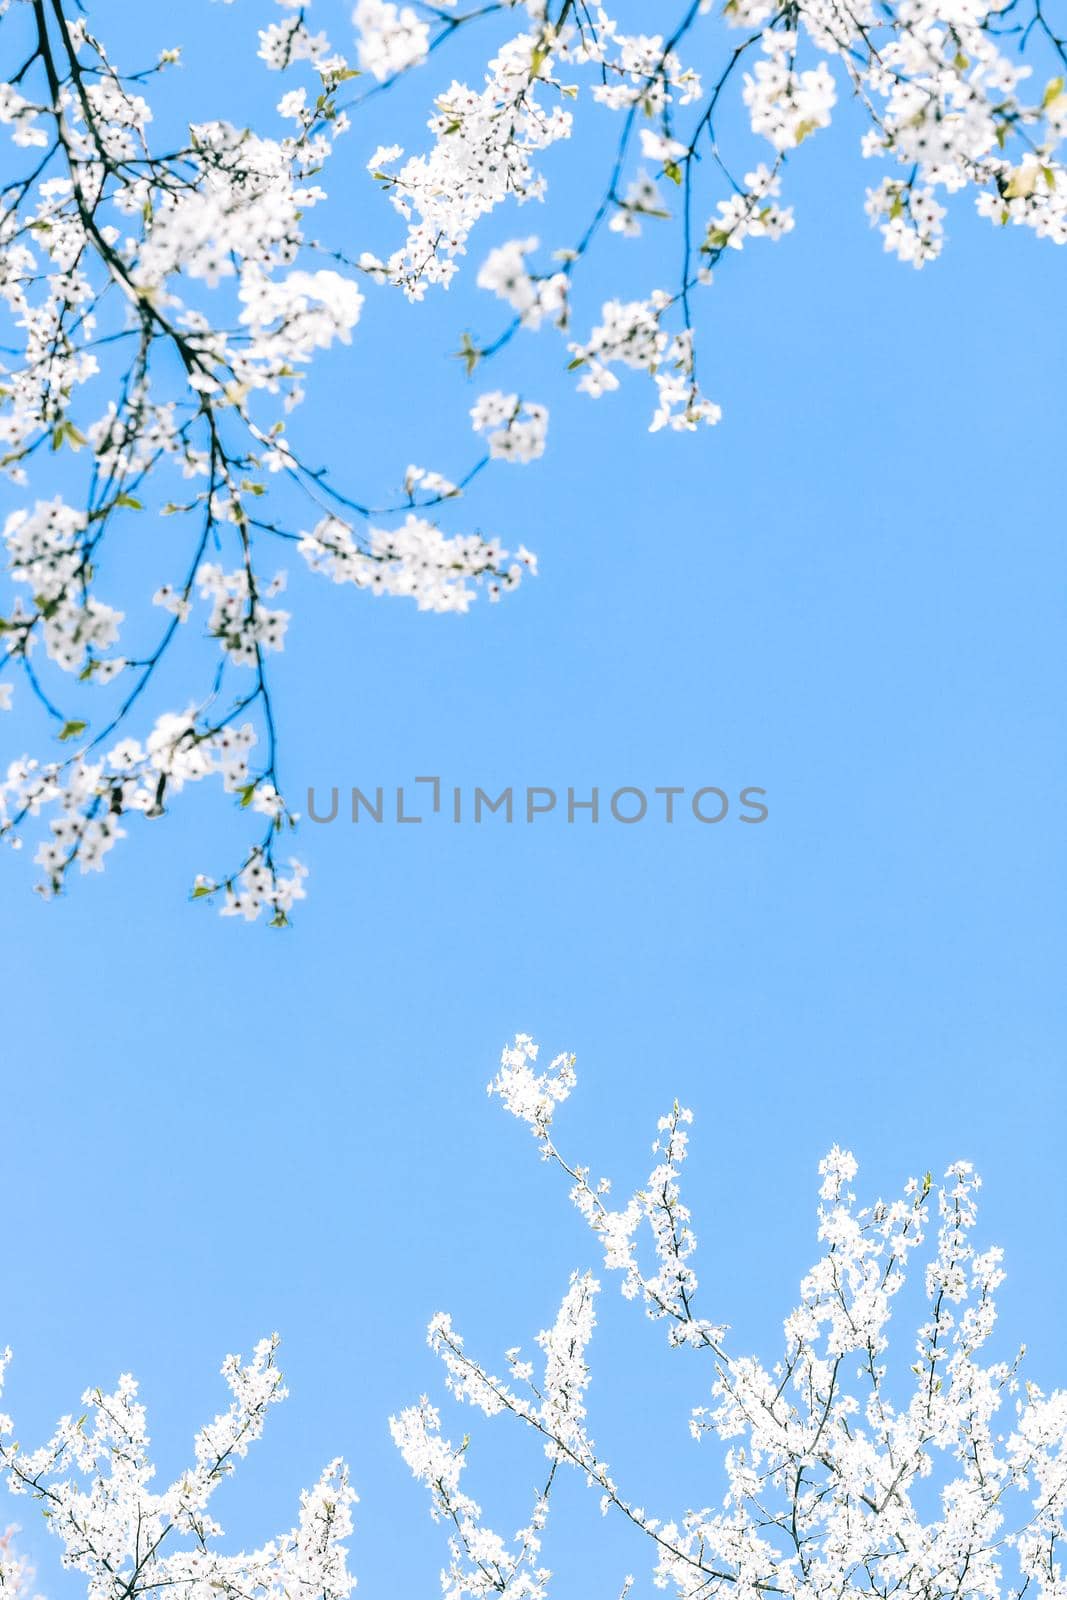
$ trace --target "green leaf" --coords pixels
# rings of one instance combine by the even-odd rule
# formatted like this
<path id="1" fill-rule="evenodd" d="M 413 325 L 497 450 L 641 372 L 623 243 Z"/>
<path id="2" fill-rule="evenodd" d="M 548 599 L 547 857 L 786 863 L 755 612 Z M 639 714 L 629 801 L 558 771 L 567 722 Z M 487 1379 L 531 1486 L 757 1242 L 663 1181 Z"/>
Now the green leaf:
<path id="1" fill-rule="evenodd" d="M 197 885 L 192 889 L 191 899 L 195 900 L 207 896 L 211 895 L 214 891 L 213 887 L 209 885 Z"/>
<path id="2" fill-rule="evenodd" d="M 62 742 L 77 737 L 86 730 L 88 724 L 82 720 L 73 719 L 65 722 L 58 736 Z"/>
<path id="3" fill-rule="evenodd" d="M 53 452 L 58 451 L 65 442 L 69 442 L 72 449 L 78 450 L 88 442 L 85 436 L 69 419 L 64 419 L 54 428 L 51 439 L 51 448 Z"/>
<path id="4" fill-rule="evenodd" d="M 126 493 L 120 493 L 116 498 L 114 504 L 119 507 L 123 507 L 135 510 L 144 510 L 143 503 L 135 497 Z"/>
<path id="5" fill-rule="evenodd" d="M 539 76 L 541 68 L 548 57 L 548 51 L 539 46 L 534 48 L 531 57 L 530 75 L 532 79 Z"/>
<path id="6" fill-rule="evenodd" d="M 569 362 L 566 371 L 572 371 L 581 367 L 585 364 L 586 360 L 585 356 L 579 356 Z"/>
<path id="7" fill-rule="evenodd" d="M 473 343 L 469 334 L 464 331 L 460 350 L 454 353 L 457 359 L 465 361 L 466 376 L 470 377 L 481 358 L 481 352 Z"/>
<path id="8" fill-rule="evenodd" d="M 676 162 L 666 162 L 663 169 L 665 176 L 678 185 L 682 184 L 683 175 L 681 167 Z"/>
<path id="9" fill-rule="evenodd" d="M 1065 77 L 1057 76 L 1047 84 L 1041 103 L 1042 109 L 1046 109 L 1063 94 L 1065 87 Z"/>
<path id="10" fill-rule="evenodd" d="M 257 787 L 257 783 L 255 781 L 239 789 L 241 808 L 247 808 L 251 803 Z"/>

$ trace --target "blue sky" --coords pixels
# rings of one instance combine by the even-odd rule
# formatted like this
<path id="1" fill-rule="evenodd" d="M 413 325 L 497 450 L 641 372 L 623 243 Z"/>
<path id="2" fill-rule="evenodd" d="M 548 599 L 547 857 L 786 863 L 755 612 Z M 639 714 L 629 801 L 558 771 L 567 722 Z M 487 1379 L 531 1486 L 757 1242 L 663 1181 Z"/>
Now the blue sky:
<path id="1" fill-rule="evenodd" d="M 861 211 L 869 171 L 834 134 L 811 141 L 789 177 L 797 232 L 724 265 L 701 321 L 705 381 L 725 420 L 694 439 L 647 435 L 651 398 L 640 383 L 595 404 L 575 394 L 551 337 L 521 339 L 470 389 L 449 353 L 463 327 L 496 328 L 488 301 L 462 288 L 414 310 L 375 295 L 351 349 L 324 363 L 300 425 L 322 455 L 401 474 L 410 460 L 447 470 L 474 455 L 464 411 L 483 388 L 518 386 L 553 409 L 547 459 L 483 477 L 469 516 L 539 552 L 542 575 L 500 606 L 438 619 L 293 574 L 291 638 L 275 673 L 289 791 L 401 784 L 424 772 L 464 787 L 763 786 L 771 815 L 762 827 L 582 824 L 305 827 L 311 896 L 285 935 L 237 926 L 185 901 L 194 873 L 224 864 L 240 823 L 197 794 L 162 827 L 134 829 L 105 872 L 51 907 L 29 895 L 28 863 L 5 858 L 5 1228 L 3 1338 L 17 1350 L 6 1402 L 33 1443 L 87 1386 L 132 1369 L 142 1380 L 166 1468 L 221 1399 L 220 1358 L 278 1327 L 293 1395 L 218 1508 L 236 1539 L 261 1539 L 289 1522 L 299 1489 L 334 1452 L 348 1455 L 363 1499 L 352 1559 L 364 1596 L 435 1593 L 442 1544 L 386 1435 L 385 1416 L 439 1381 L 422 1330 L 442 1306 L 488 1358 L 549 1322 L 572 1267 L 593 1263 L 592 1243 L 527 1139 L 483 1093 L 503 1041 L 519 1029 L 578 1055 L 580 1087 L 561 1124 L 566 1147 L 626 1188 L 644 1176 L 655 1119 L 677 1096 L 697 1111 L 690 1193 L 703 1247 L 705 1309 L 735 1325 L 738 1345 L 769 1353 L 814 1244 L 815 1163 L 834 1140 L 853 1147 L 872 1193 L 963 1155 L 986 1175 L 984 1235 L 1008 1248 L 1004 1342 L 1028 1341 L 1034 1377 L 1054 1383 L 1063 1322 L 1064 897 L 1062 257 L 1052 247 L 955 212 L 944 259 L 919 275 L 885 258 Z M 704 1379 L 632 1311 L 609 1301 L 594 1351 L 593 1432 L 635 1497 L 674 1512 L 705 1494 L 709 1464 L 690 1447 L 683 1423 Z M 183 13 L 189 95 L 268 104 L 275 82 L 219 66 L 247 47 L 253 11 L 244 4 Z M 549 1555 L 564 1600 L 645 1570 L 643 1552 L 607 1532 L 574 1485 Z M 341 198 L 382 246 L 394 225 L 382 199 L 355 180 Z M 496 1425 L 475 1431 L 487 1468 L 501 1448 L 532 1487 L 540 1462 Z M 538 230 L 554 245 L 567 228 L 529 212 L 501 219 L 482 241 Z M 579 214 L 565 148 L 550 165 L 563 217 Z M 60 1586 L 45 1534 L 22 1513 L 46 1588 Z M 435 65 L 395 111 L 410 135 Z M 346 161 L 392 131 L 385 104 Z M 145 14 L 129 46 L 166 43 Z M 518 1526 L 527 1506 L 503 1497 L 502 1523 Z"/>

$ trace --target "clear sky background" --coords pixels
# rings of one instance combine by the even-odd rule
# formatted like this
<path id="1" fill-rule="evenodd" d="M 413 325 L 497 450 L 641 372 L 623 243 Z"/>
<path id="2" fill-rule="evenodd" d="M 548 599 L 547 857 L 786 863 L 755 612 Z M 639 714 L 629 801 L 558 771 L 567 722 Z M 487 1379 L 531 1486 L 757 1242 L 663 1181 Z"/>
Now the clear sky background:
<path id="1" fill-rule="evenodd" d="M 293 1519 L 298 1491 L 335 1452 L 349 1457 L 362 1500 L 352 1562 L 368 1598 L 435 1594 L 443 1541 L 387 1437 L 386 1415 L 440 1384 L 422 1335 L 432 1312 L 449 1308 L 475 1350 L 492 1360 L 551 1321 L 571 1268 L 595 1263 L 593 1243 L 526 1135 L 483 1093 L 503 1042 L 518 1029 L 578 1055 L 580 1088 L 559 1122 L 565 1147 L 628 1190 L 646 1175 L 655 1120 L 676 1095 L 697 1112 L 689 1193 L 702 1243 L 704 1310 L 735 1325 L 737 1346 L 770 1355 L 814 1245 L 815 1164 L 834 1140 L 854 1148 L 871 1195 L 966 1156 L 986 1175 L 984 1237 L 1008 1248 L 1004 1344 L 1030 1343 L 1033 1377 L 1063 1381 L 1064 870 L 1063 252 L 955 210 L 944 259 L 920 274 L 886 259 L 861 207 L 873 169 L 853 154 L 848 112 L 790 168 L 796 233 L 725 264 L 700 313 L 704 379 L 725 420 L 694 439 L 647 435 L 652 394 L 640 381 L 595 404 L 575 394 L 551 335 L 521 338 L 468 389 L 452 351 L 464 326 L 488 335 L 500 325 L 488 300 L 461 288 L 416 310 L 373 293 L 351 349 L 324 363 L 302 418 L 303 437 L 371 483 L 398 482 L 409 460 L 449 471 L 475 454 L 464 411 L 482 389 L 518 387 L 553 408 L 547 459 L 486 475 L 463 514 L 539 552 L 542 575 L 501 605 L 441 619 L 292 574 L 290 642 L 274 673 L 289 789 L 394 785 L 426 772 L 463 786 L 763 785 L 772 814 L 763 827 L 562 823 L 304 828 L 311 895 L 287 934 L 239 926 L 185 900 L 194 873 L 228 866 L 241 829 L 206 792 L 130 835 L 97 878 L 50 907 L 29 894 L 29 860 L 3 859 L 5 1243 L 0 1337 L 17 1349 L 5 1403 L 35 1444 L 86 1387 L 131 1369 L 143 1382 L 165 1471 L 177 1468 L 195 1427 L 224 1401 L 218 1362 L 277 1327 L 293 1395 L 217 1507 L 236 1540 L 261 1540 Z M 590 1401 L 593 1432 L 632 1498 L 671 1515 L 716 1493 L 712 1458 L 688 1442 L 686 1409 L 707 1398 L 703 1369 L 607 1294 Z M 241 117 L 272 102 L 279 85 L 250 60 L 255 7 L 192 5 L 160 23 L 111 2 L 92 9 L 127 30 L 130 60 L 180 39 L 187 47 L 182 109 Z M 606 1528 L 576 1482 L 546 1551 L 562 1600 L 617 1593 L 624 1572 L 649 1570 L 641 1545 Z M 415 138 L 429 90 L 477 63 L 474 53 L 434 64 L 351 139 L 349 209 L 356 243 L 387 248 L 398 221 L 359 172 L 378 138 Z M 541 1465 L 534 1444 L 468 1415 L 448 1419 L 476 1436 L 470 1485 L 507 1530 L 521 1523 Z M 557 212 L 503 216 L 477 240 L 472 266 L 494 239 L 536 231 L 561 244 L 580 213 L 566 146 L 550 162 Z M 15 1505 L 47 1590 L 61 1587 L 53 1550 L 27 1507 Z M 652 243 L 621 274 L 635 289 L 656 282 Z M 517 1498 L 492 1485 L 502 1457 L 516 1466 Z"/>

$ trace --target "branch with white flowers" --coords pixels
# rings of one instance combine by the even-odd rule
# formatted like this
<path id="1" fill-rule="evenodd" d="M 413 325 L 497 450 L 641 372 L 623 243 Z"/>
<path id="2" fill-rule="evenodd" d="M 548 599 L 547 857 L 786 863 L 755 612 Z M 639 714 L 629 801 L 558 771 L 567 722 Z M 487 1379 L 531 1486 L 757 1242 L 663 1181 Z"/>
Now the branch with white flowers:
<path id="1" fill-rule="evenodd" d="M 919 268 L 940 253 L 949 206 L 967 198 L 991 224 L 1028 227 L 1040 239 L 1067 242 L 1067 37 L 1039 0 L 679 0 L 649 34 L 628 32 L 605 6 L 586 0 L 488 0 L 483 4 L 319 0 L 329 32 L 306 5 L 283 0 L 278 21 L 254 7 L 260 64 L 286 81 L 270 127 L 240 129 L 221 115 L 153 143 L 153 89 L 182 59 L 170 46 L 145 70 L 124 71 L 90 25 L 90 9 L 54 0 L 0 0 L 10 65 L 0 73 L 0 119 L 15 155 L 0 196 L 0 464 L 20 498 L 3 527 L 10 595 L 0 600 L 0 710 L 20 681 L 61 753 L 19 757 L 0 778 L 0 839 L 17 844 L 37 826 L 43 893 L 58 894 L 73 869 L 98 870 L 131 816 L 160 817 L 186 784 L 210 777 L 259 819 L 243 862 L 228 872 L 199 875 L 193 892 L 232 914 L 284 925 L 303 888 L 304 868 L 275 859 L 296 819 L 284 796 L 269 666 L 287 634 L 275 553 L 293 550 L 336 583 L 414 600 L 421 610 L 456 611 L 515 587 L 533 556 L 443 522 L 491 459 L 530 463 L 545 451 L 547 411 L 521 394 L 491 390 L 470 409 L 483 452 L 458 474 L 412 465 L 398 494 L 351 484 L 291 443 L 285 427 L 320 353 L 351 342 L 374 290 L 420 300 L 453 282 L 485 219 L 504 208 L 549 201 L 546 159 L 555 151 L 569 210 L 584 218 L 575 238 L 524 233 L 488 249 L 472 276 L 508 313 L 493 335 L 443 333 L 471 374 L 524 332 L 555 327 L 579 390 L 601 398 L 632 370 L 653 383 L 652 430 L 692 431 L 722 415 L 697 378 L 698 306 L 721 266 L 759 239 L 781 240 L 797 221 L 784 197 L 790 164 L 849 95 L 863 122 L 862 153 L 885 170 L 864 201 L 888 251 Z M 458 36 L 485 50 L 481 81 L 433 80 L 426 148 L 379 144 L 366 167 L 401 219 L 394 249 L 377 255 L 352 238 L 319 239 L 310 231 L 355 120 L 412 71 L 434 74 Z M 160 510 L 181 529 L 182 553 L 128 617 L 107 590 L 131 524 Z M 656 248 L 655 276 L 637 298 L 614 291 L 617 254 L 643 232 Z M 180 701 L 158 699 L 194 618 L 214 643 Z M 614 121 L 611 162 L 601 175 L 573 144 L 596 118 Z M 600 312 L 582 310 L 574 293 L 581 275 Z"/>
<path id="2" fill-rule="evenodd" d="M 571 1466 L 649 1547 L 655 1584 L 689 1600 L 712 1596 L 869 1597 L 886 1600 L 1016 1600 L 1024 1594 L 1062 1600 L 1067 1478 L 1067 1391 L 1046 1393 L 1019 1378 L 1020 1359 L 990 1359 L 1002 1252 L 976 1245 L 978 1178 L 966 1162 L 949 1167 L 943 1182 L 910 1180 L 898 1198 L 862 1206 L 851 1188 L 857 1169 L 853 1156 L 835 1147 L 820 1165 L 818 1232 L 821 1253 L 801 1283 L 799 1303 L 783 1322 L 783 1352 L 773 1367 L 729 1350 L 727 1328 L 696 1315 L 695 1240 L 680 1184 L 692 1114 L 677 1105 L 660 1120 L 651 1175 L 620 1209 L 611 1207 L 609 1183 L 561 1155 L 552 1134 L 554 1112 L 575 1086 L 574 1057 L 562 1056 L 538 1072 L 538 1046 L 522 1034 L 505 1051 L 491 1090 L 531 1130 L 543 1158 L 566 1175 L 573 1202 L 599 1240 L 605 1272 L 619 1274 L 622 1293 L 668 1327 L 669 1343 L 709 1353 L 712 1400 L 689 1413 L 692 1439 L 718 1445 L 718 1488 L 701 1507 L 655 1516 L 621 1489 L 589 1432 L 585 1407 L 597 1283 L 589 1272 L 575 1274 L 552 1328 L 539 1337 L 546 1364 L 540 1381 L 518 1348 L 508 1352 L 506 1378 L 471 1356 L 447 1315 L 435 1316 L 428 1333 L 453 1398 L 490 1416 L 510 1415 L 536 1436 L 553 1468 Z M 458 1450 L 443 1439 L 440 1413 L 425 1399 L 393 1421 L 394 1435 L 414 1475 L 430 1488 L 432 1513 L 440 1520 L 459 1495 L 459 1478 L 469 1459 L 469 1439 Z M 481 1565 L 453 1535 L 443 1589 L 449 1600 L 501 1592 L 541 1600 L 549 1594 L 547 1570 L 530 1571 L 516 1587 L 501 1564 Z M 920 1261 L 917 1328 L 890 1350 L 892 1311 Z"/>
<path id="3" fill-rule="evenodd" d="M 148 144 L 152 110 L 142 91 L 178 60 L 169 50 L 148 73 L 122 74 L 83 18 L 68 19 L 60 0 L 22 0 L 17 10 L 32 19 L 30 49 L 0 95 L 0 115 L 28 169 L 5 193 L 0 218 L 0 302 L 23 341 L 0 371 L 2 466 L 17 487 L 52 486 L 58 452 L 85 463 L 81 504 L 51 493 L 11 512 L 3 526 L 13 598 L 0 617 L 0 702 L 10 706 L 13 674 L 20 674 L 69 755 L 14 760 L 0 780 L 0 836 L 16 843 L 38 816 L 51 819 L 36 855 L 46 895 L 58 894 L 72 868 L 99 869 L 131 814 L 158 818 L 186 784 L 211 776 L 263 821 L 243 863 L 228 875 L 197 877 L 193 898 L 218 897 L 223 912 L 285 924 L 305 874 L 295 861 L 287 872 L 275 859 L 281 835 L 296 822 L 282 795 L 268 658 L 283 647 L 289 613 L 274 604 L 285 576 L 263 574 L 267 551 L 294 547 L 312 570 L 373 593 L 410 597 L 424 611 L 464 611 L 481 588 L 494 598 L 517 584 L 530 553 L 513 558 L 496 539 L 444 531 L 436 510 L 460 497 L 490 459 L 532 460 L 543 447 L 547 413 L 512 400 L 497 417 L 489 395 L 475 412 L 476 428 L 497 421 L 482 455 L 457 479 L 413 465 L 395 502 L 380 505 L 352 493 L 286 443 L 285 417 L 303 398 L 302 375 L 317 352 L 350 340 L 363 308 L 362 268 L 349 273 L 315 263 L 323 249 L 305 234 L 304 218 L 325 196 L 316 178 L 348 124 L 336 98 L 355 70 L 293 37 L 287 58 L 313 61 L 322 88 L 312 109 L 301 92 L 286 94 L 279 109 L 294 131 L 273 139 L 219 121 L 191 126 L 182 148 L 158 154 Z M 149 597 L 165 618 L 145 650 L 119 654 L 120 611 L 100 596 L 97 576 L 128 522 L 169 478 L 164 514 L 188 528 L 183 564 Z M 201 615 L 219 656 L 184 705 L 158 714 L 135 736 L 134 720 L 191 617 Z M 107 705 L 95 725 L 85 702 Z"/>
<path id="4" fill-rule="evenodd" d="M 354 1496 L 343 1460 L 330 1462 L 313 1488 L 301 1494 L 298 1521 L 292 1530 L 252 1551 L 226 1556 L 216 1547 L 224 1531 L 208 1509 L 212 1497 L 261 1434 L 268 1409 L 287 1397 L 275 1359 L 278 1340 L 261 1341 L 248 1364 L 230 1355 L 221 1370 L 233 1397 L 230 1406 L 196 1434 L 192 1464 L 166 1489 L 154 1491 L 146 1418 L 133 1378 L 123 1375 L 112 1394 L 94 1388 L 82 1395 L 83 1414 L 63 1417 L 51 1439 L 35 1451 L 23 1451 L 11 1438 L 11 1420 L 0 1417 L 0 1461 L 12 1491 L 37 1503 L 63 1548 L 63 1566 L 83 1574 L 91 1600 L 135 1600 L 139 1596 L 170 1595 L 179 1600 L 347 1600 L 353 1589 L 344 1541 L 351 1533 Z"/>
<path id="5" fill-rule="evenodd" d="M 1003 1253 L 977 1242 L 979 1178 L 965 1161 L 950 1165 L 943 1180 L 911 1179 L 895 1198 L 862 1204 L 853 1189 L 857 1162 L 836 1145 L 818 1167 L 817 1254 L 782 1325 L 782 1351 L 773 1366 L 733 1349 L 728 1326 L 697 1311 L 696 1237 L 681 1190 L 692 1114 L 677 1104 L 660 1120 L 649 1177 L 619 1206 L 608 1182 L 561 1152 L 554 1134 L 554 1115 L 576 1085 L 574 1057 L 562 1055 L 540 1070 L 536 1043 L 520 1034 L 504 1052 L 490 1090 L 531 1132 L 543 1160 L 566 1179 L 573 1203 L 596 1239 L 605 1273 L 697 1363 L 698 1402 L 683 1421 L 691 1441 L 713 1451 L 695 1507 L 647 1509 L 665 1496 L 651 1455 L 641 1485 L 625 1489 L 592 1435 L 590 1392 L 599 1282 L 588 1268 L 575 1271 L 534 1360 L 514 1346 L 498 1372 L 472 1354 L 448 1314 L 433 1317 L 428 1342 L 444 1368 L 450 1403 L 521 1424 L 541 1457 L 526 1477 L 530 1512 L 513 1535 L 500 1534 L 467 1484 L 479 1450 L 468 1432 L 455 1441 L 441 1408 L 426 1395 L 390 1420 L 393 1438 L 447 1537 L 444 1600 L 548 1600 L 552 1578 L 546 1543 L 557 1486 L 572 1468 L 648 1558 L 653 1584 L 686 1600 L 1022 1600 L 1063 1600 L 1067 1499 L 1067 1390 L 1044 1391 L 1021 1375 L 1022 1351 L 1008 1359 L 992 1354 Z M 212 1498 L 262 1431 L 269 1409 L 285 1397 L 272 1338 L 222 1366 L 232 1403 L 195 1437 L 192 1464 L 164 1489 L 155 1491 L 145 1412 L 129 1375 L 111 1392 L 87 1390 L 81 1416 L 63 1416 L 51 1440 L 34 1451 L 18 1447 L 10 1418 L 0 1416 L 0 1462 L 10 1490 L 37 1503 L 62 1547 L 64 1565 L 84 1575 L 90 1600 L 132 1600 L 176 1589 L 185 1600 L 346 1600 L 354 1586 L 346 1564 L 354 1495 L 343 1460 L 333 1460 L 302 1500 L 295 1528 L 249 1553 L 222 1555 Z M 0 1586 L 27 1600 L 33 1575 L 0 1538 Z"/>

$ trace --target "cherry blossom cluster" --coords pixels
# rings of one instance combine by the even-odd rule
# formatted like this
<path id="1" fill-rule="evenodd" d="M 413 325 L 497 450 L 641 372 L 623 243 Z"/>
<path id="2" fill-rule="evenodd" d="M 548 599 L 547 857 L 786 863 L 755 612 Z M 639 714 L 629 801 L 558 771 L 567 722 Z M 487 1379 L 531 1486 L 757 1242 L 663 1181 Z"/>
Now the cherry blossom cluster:
<path id="1" fill-rule="evenodd" d="M 471 411 L 472 424 L 476 432 L 487 434 L 490 458 L 526 462 L 539 458 L 544 453 L 548 426 L 548 412 L 545 406 L 520 400 L 518 395 L 496 391 L 482 395 Z"/>
<path id="2" fill-rule="evenodd" d="M 229 660 L 251 667 L 256 666 L 262 650 L 281 650 L 289 614 L 282 610 L 271 610 L 260 603 L 251 574 L 244 566 L 227 575 L 217 564 L 205 563 L 197 570 L 196 581 L 201 598 L 210 600 L 212 608 L 208 631 L 221 641 Z"/>
<path id="3" fill-rule="evenodd" d="M 540 1561 L 542 1538 L 557 1468 L 583 1449 L 584 1397 L 589 1378 L 584 1352 L 595 1327 L 594 1299 L 598 1286 L 590 1274 L 575 1274 L 553 1327 L 538 1335 L 542 1361 L 538 1380 L 534 1381 L 534 1366 L 514 1350 L 507 1357 L 511 1380 L 522 1389 L 504 1387 L 465 1357 L 462 1340 L 446 1315 L 432 1322 L 428 1342 L 445 1364 L 449 1388 L 457 1398 L 472 1403 L 489 1416 L 510 1408 L 543 1437 L 548 1464 L 543 1483 L 534 1495 L 529 1521 L 507 1540 L 486 1524 L 480 1504 L 461 1487 L 469 1438 L 457 1446 L 443 1435 L 440 1412 L 425 1399 L 390 1419 L 393 1440 L 413 1474 L 429 1491 L 432 1517 L 448 1527 L 449 1566 L 441 1574 L 442 1593 L 450 1600 L 504 1594 L 520 1600 L 536 1600 L 546 1595 L 551 1572 Z"/>
<path id="4" fill-rule="evenodd" d="M 533 569 L 533 557 L 523 548 L 513 562 L 503 546 L 479 536 L 445 536 L 435 524 L 410 511 L 402 524 L 389 530 L 371 527 L 366 548 L 355 542 L 350 525 L 331 515 L 302 537 L 298 548 L 312 570 L 324 573 L 336 583 L 350 583 L 375 593 L 411 597 L 420 611 L 466 611 L 475 597 L 474 584 L 487 577 L 489 599 L 497 599 L 502 591 L 516 587 L 524 569 Z M 412 489 L 419 483 L 436 491 L 433 478 L 414 467 L 407 476 Z M 444 484 L 444 493 L 453 492 L 450 485 Z"/>
<path id="5" fill-rule="evenodd" d="M 431 284 L 448 285 L 457 270 L 457 262 L 476 223 L 505 201 L 524 203 L 543 198 L 547 182 L 534 163 L 537 154 L 570 135 L 572 116 L 558 104 L 546 107 L 538 97 L 538 77 L 550 71 L 552 59 L 544 30 L 520 33 L 489 61 L 484 89 L 476 90 L 455 81 L 436 98 L 430 130 L 436 140 L 428 154 L 410 157 L 397 168 L 404 151 L 397 145 L 379 147 L 368 166 L 408 225 L 405 244 L 377 266 L 412 299 L 421 299 Z"/>
<path id="6" fill-rule="evenodd" d="M 95 597 L 81 579 L 87 564 L 84 515 L 57 497 L 49 502 L 38 502 L 33 509 L 19 508 L 8 516 L 3 531 L 12 581 L 28 588 L 32 606 L 17 596 L 3 630 L 9 652 L 33 648 L 35 624 L 48 657 L 67 673 L 80 671 L 88 663 L 105 682 L 123 669 L 122 659 L 104 654 L 117 639 L 122 613 Z"/>
<path id="7" fill-rule="evenodd" d="M 229 1355 L 221 1370 L 233 1398 L 228 1408 L 196 1433 L 192 1462 L 168 1487 L 155 1491 L 146 1416 L 134 1378 L 124 1374 L 110 1394 L 94 1387 L 82 1395 L 83 1414 L 63 1417 L 51 1439 L 36 1450 L 23 1449 L 12 1439 L 10 1418 L 0 1418 L 0 1459 L 10 1490 L 37 1503 L 45 1513 L 49 1530 L 62 1544 L 64 1566 L 83 1575 L 89 1600 L 129 1600 L 130 1595 L 174 1596 L 181 1600 L 245 1600 L 254 1593 L 268 1600 L 347 1600 L 355 1585 L 347 1567 L 346 1539 L 351 1533 L 354 1495 L 343 1460 L 329 1462 L 315 1486 L 301 1494 L 298 1519 L 292 1530 L 251 1551 L 226 1555 L 217 1547 L 224 1531 L 209 1507 L 213 1496 L 262 1433 L 268 1409 L 287 1397 L 276 1362 L 277 1338 L 261 1341 L 248 1363 Z"/>
<path id="8" fill-rule="evenodd" d="M 517 313 L 524 327 L 538 329 L 546 318 L 562 329 L 567 326 L 569 277 L 564 271 L 558 271 L 545 276 L 535 276 L 528 270 L 526 259 L 538 250 L 541 242 L 536 235 L 523 239 L 513 240 L 489 252 L 477 274 L 478 286 L 494 294 Z"/>
<path id="9" fill-rule="evenodd" d="M 132 814 L 150 819 L 162 817 L 169 799 L 189 784 L 213 776 L 220 779 L 223 792 L 236 796 L 241 807 L 264 819 L 263 832 L 238 869 L 218 880 L 198 873 L 192 891 L 192 899 L 215 898 L 222 914 L 254 920 L 265 914 L 272 926 L 285 927 L 294 902 L 305 897 L 306 868 L 294 857 L 281 864 L 276 858 L 281 834 L 297 824 L 269 774 L 251 768 L 258 737 L 252 721 L 214 720 L 203 707 L 179 713 L 167 712 L 157 718 L 143 744 L 126 734 L 107 749 L 106 734 L 65 760 L 42 764 L 30 759 L 12 762 L 0 782 L 0 828 L 16 846 L 21 842 L 21 827 L 27 818 L 49 817 L 47 834 L 33 857 L 43 876 L 37 891 L 47 898 L 60 893 L 75 864 L 82 874 L 103 869 L 105 856 L 125 834 L 122 820 Z M 84 735 L 84 724 L 63 729 L 70 741 Z M 241 711 L 256 698 L 254 693 L 236 708 Z"/>
<path id="10" fill-rule="evenodd" d="M 394 1420 L 394 1436 L 412 1472 L 429 1489 L 432 1515 L 448 1527 L 449 1563 L 441 1582 L 448 1600 L 498 1593 L 545 1600 L 550 1574 L 540 1555 L 552 1483 L 560 1466 L 573 1467 L 646 1545 L 656 1586 L 689 1600 L 712 1596 L 879 1597 L 883 1600 L 1001 1600 L 1026 1593 L 1061 1600 L 1067 1510 L 1067 1391 L 1045 1392 L 1020 1376 L 1021 1353 L 1007 1360 L 990 1354 L 1003 1273 L 999 1249 L 981 1247 L 976 1235 L 979 1179 L 965 1161 L 950 1166 L 942 1181 L 911 1179 L 896 1198 L 862 1205 L 852 1187 L 858 1167 L 851 1154 L 835 1146 L 819 1166 L 818 1257 L 801 1282 L 799 1303 L 784 1320 L 781 1355 L 773 1365 L 731 1350 L 727 1326 L 696 1311 L 695 1234 L 680 1191 L 692 1113 L 676 1104 L 659 1122 L 652 1172 L 621 1208 L 611 1203 L 611 1184 L 561 1153 L 554 1139 L 554 1115 L 576 1085 L 574 1057 L 563 1055 L 539 1071 L 537 1044 L 522 1034 L 505 1051 L 490 1090 L 531 1131 L 543 1159 L 560 1170 L 624 1295 L 666 1326 L 670 1344 L 705 1353 L 707 1400 L 689 1413 L 691 1439 L 720 1446 L 719 1485 L 699 1508 L 654 1514 L 624 1492 L 590 1434 L 586 1398 L 598 1282 L 587 1272 L 574 1274 L 553 1326 L 540 1336 L 542 1368 L 511 1349 L 499 1376 L 470 1354 L 448 1316 L 435 1316 L 428 1333 L 453 1399 L 490 1417 L 508 1414 L 536 1435 L 550 1466 L 531 1524 L 508 1542 L 491 1531 L 478 1504 L 460 1485 L 470 1442 L 450 1443 L 439 1410 L 426 1399 Z M 890 1351 L 890 1327 L 898 1296 L 917 1325 Z"/>

